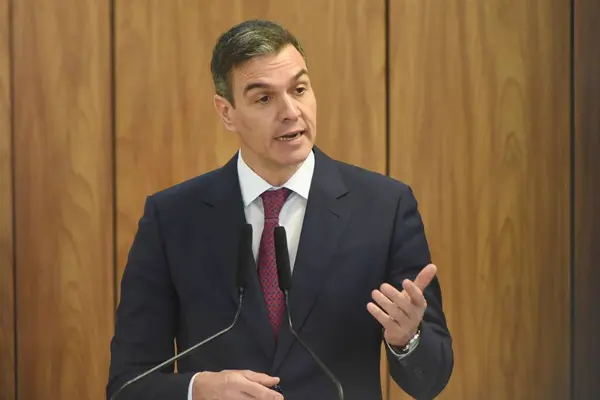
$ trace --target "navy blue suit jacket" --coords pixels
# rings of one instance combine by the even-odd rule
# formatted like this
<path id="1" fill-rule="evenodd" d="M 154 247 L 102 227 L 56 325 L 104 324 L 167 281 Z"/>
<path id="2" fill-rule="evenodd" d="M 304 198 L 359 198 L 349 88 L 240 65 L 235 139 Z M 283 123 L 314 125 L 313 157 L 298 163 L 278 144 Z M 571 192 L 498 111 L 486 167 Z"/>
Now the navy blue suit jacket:
<path id="1" fill-rule="evenodd" d="M 366 305 L 371 299 L 371 291 L 387 281 L 400 289 L 403 279 L 414 279 L 422 268 L 430 262 L 430 254 L 416 200 L 409 186 L 385 176 L 333 160 L 315 148 L 315 168 L 293 276 L 293 287 L 290 294 L 291 317 L 297 332 L 340 380 L 347 400 L 381 399 L 380 362 L 383 327 L 367 312 Z M 223 167 L 148 197 L 123 276 L 114 337 L 111 342 L 111 360 L 107 397 L 130 378 L 174 355 L 174 338 L 179 349 L 185 349 L 229 325 L 235 313 L 238 300 L 236 281 L 238 236 L 245 219 L 235 157 Z M 273 338 L 257 277 L 250 280 L 239 321 L 233 330 L 180 361 L 177 374 L 169 369 L 139 381 L 122 392 L 119 399 L 186 399 L 190 379 L 198 371 L 217 371 L 225 369 L 248 369 L 280 377 L 285 400 L 336 399 L 336 389 L 301 346 L 293 340 L 287 325 L 283 323 L 277 343 Z M 424 319 L 420 345 L 411 355 L 399 361 L 387 350 L 391 376 L 407 393 L 418 399 L 432 399 L 447 385 L 453 366 L 452 345 L 443 310 L 439 283 L 436 277 L 425 291 L 428 306 Z"/>

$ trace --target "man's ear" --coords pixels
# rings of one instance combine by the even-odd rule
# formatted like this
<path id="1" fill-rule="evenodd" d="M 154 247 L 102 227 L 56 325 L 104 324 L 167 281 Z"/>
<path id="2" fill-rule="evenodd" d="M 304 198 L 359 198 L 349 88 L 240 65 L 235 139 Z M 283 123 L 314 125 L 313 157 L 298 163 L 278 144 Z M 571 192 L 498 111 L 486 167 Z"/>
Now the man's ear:
<path id="1" fill-rule="evenodd" d="M 215 107 L 226 129 L 230 131 L 235 132 L 235 127 L 233 121 L 233 114 L 235 110 L 231 103 L 225 98 L 215 93 L 213 101 Z"/>

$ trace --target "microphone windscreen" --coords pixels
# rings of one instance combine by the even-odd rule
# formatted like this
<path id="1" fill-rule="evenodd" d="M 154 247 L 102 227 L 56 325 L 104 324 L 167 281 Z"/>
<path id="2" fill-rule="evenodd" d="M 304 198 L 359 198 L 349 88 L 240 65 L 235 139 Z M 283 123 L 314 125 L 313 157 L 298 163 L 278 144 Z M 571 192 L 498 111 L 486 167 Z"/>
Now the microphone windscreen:
<path id="1" fill-rule="evenodd" d="M 238 288 L 244 288 L 246 287 L 250 271 L 254 268 L 255 263 L 253 255 L 252 247 L 253 229 L 251 224 L 244 224 L 241 229 L 238 252 L 238 268 L 236 282 Z"/>
<path id="2" fill-rule="evenodd" d="M 274 231 L 275 247 L 275 251 L 279 285 L 282 291 L 290 290 L 292 285 L 291 274 L 291 269 L 285 228 L 282 226 L 277 226 Z"/>

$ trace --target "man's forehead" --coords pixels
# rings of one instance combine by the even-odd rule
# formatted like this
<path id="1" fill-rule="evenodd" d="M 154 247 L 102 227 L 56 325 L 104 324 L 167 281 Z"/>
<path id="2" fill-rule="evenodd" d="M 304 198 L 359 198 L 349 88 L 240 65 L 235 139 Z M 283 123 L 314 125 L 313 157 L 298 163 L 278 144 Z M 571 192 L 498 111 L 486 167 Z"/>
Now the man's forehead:
<path id="1" fill-rule="evenodd" d="M 276 54 L 270 54 L 257 56 L 251 59 L 234 69 L 233 73 L 244 80 L 266 78 L 289 80 L 297 77 L 301 74 L 307 74 L 307 69 L 304 59 L 296 49 L 292 47 L 293 51 L 286 49 Z"/>
<path id="2" fill-rule="evenodd" d="M 266 67 L 261 69 L 245 70 L 240 69 L 237 74 L 241 81 L 239 82 L 246 83 L 250 81 L 273 82 L 273 83 L 280 82 L 287 82 L 299 79 L 303 76 L 308 75 L 307 69 L 301 66 L 296 66 L 288 68 L 270 68 Z"/>

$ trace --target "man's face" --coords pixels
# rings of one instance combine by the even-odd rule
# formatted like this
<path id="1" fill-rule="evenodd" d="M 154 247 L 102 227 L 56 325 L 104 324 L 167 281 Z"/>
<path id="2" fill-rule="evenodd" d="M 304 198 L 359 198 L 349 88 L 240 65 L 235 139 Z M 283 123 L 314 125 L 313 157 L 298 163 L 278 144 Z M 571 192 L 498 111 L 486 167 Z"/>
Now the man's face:
<path id="1" fill-rule="evenodd" d="M 306 158 L 312 149 L 316 135 L 316 116 L 317 108 L 315 96 L 312 89 L 303 56 L 290 44 L 277 54 L 260 56 L 253 58 L 233 71 L 231 75 L 232 91 L 235 104 L 235 108 L 219 96 L 215 96 L 215 105 L 227 129 L 237 133 L 241 140 L 241 149 L 245 161 L 259 174 L 279 174 L 294 171 Z"/>

